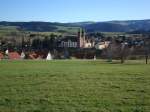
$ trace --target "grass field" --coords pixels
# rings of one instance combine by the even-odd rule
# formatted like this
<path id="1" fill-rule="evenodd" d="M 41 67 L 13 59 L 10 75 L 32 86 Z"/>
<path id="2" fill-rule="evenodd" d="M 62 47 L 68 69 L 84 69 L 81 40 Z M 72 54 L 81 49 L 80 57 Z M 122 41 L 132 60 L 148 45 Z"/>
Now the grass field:
<path id="1" fill-rule="evenodd" d="M 132 62 L 121 65 L 122 64 L 109 64 L 105 62 L 99 61 L 0 61 L 0 112 L 150 112 L 150 65 L 146 65 L 141 63 L 136 63 Z"/>

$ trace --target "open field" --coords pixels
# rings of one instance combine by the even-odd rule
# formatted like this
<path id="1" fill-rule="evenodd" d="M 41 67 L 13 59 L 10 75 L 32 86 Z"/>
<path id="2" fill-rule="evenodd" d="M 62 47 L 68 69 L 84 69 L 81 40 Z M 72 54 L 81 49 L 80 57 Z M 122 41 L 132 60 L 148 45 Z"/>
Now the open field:
<path id="1" fill-rule="evenodd" d="M 119 64 L 109 64 L 105 62 L 101 61 L 0 61 L 0 112 L 150 112 L 150 64 L 146 65 L 141 63 L 133 62 L 129 62 L 123 65 Z"/>

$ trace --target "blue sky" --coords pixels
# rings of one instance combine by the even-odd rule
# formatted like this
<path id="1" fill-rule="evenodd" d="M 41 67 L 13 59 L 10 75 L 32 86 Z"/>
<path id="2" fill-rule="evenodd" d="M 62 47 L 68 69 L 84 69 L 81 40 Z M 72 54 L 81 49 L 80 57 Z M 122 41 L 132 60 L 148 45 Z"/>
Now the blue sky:
<path id="1" fill-rule="evenodd" d="M 150 19 L 150 0 L 0 0 L 0 21 L 41 21 L 62 22 L 72 22 L 91 21 L 98 21 L 119 20 L 127 20 Z"/>

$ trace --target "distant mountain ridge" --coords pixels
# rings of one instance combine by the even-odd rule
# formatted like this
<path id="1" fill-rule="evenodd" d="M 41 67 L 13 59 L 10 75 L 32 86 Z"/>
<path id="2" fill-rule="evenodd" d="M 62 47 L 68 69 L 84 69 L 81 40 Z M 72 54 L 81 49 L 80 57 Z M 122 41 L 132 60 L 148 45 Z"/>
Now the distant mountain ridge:
<path id="1" fill-rule="evenodd" d="M 106 32 L 130 32 L 139 30 L 146 31 L 150 31 L 150 20 L 130 20 L 128 21 L 114 21 L 102 22 L 98 22 L 91 24 L 89 24 L 83 27 L 89 32 L 99 32 L 97 31 Z"/>
<path id="2" fill-rule="evenodd" d="M 4 21 L 0 22 L 0 29 L 1 27 L 12 26 L 10 27 L 14 26 L 18 28 L 18 30 L 30 31 L 45 32 L 64 32 L 70 29 L 76 29 L 80 27 L 84 28 L 87 32 L 127 32 L 144 31 L 149 32 L 150 30 L 150 19 L 146 19 L 148 20 L 135 20 L 119 21 L 115 21 L 97 22 L 83 22 L 67 23 L 49 22 L 6 22 Z"/>

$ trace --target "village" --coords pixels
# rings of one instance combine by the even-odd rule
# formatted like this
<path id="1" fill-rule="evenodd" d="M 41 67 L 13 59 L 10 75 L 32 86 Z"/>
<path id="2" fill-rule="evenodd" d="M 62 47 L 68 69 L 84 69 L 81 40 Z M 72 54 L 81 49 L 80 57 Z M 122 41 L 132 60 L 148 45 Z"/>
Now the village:
<path id="1" fill-rule="evenodd" d="M 44 37 L 44 39 L 40 39 L 40 36 L 35 34 L 30 34 L 29 36 L 25 37 L 25 36 L 21 38 L 20 42 L 17 42 L 14 37 L 6 41 L 2 40 L 0 42 L 0 46 L 1 50 L 0 55 L 0 59 L 9 59 L 13 60 L 26 59 L 34 59 L 39 60 L 44 59 L 48 60 L 57 59 L 87 59 L 93 59 L 95 60 L 96 58 L 101 59 L 99 58 L 106 59 L 119 59 L 123 56 L 126 57 L 129 55 L 134 55 L 130 57 L 133 59 L 143 55 L 143 58 L 144 56 L 149 54 L 149 41 L 147 41 L 149 35 L 136 34 L 132 35 L 130 34 L 122 35 L 118 35 L 106 36 L 101 33 L 86 33 L 86 31 L 85 30 L 80 28 L 76 34 L 77 35 L 68 35 L 56 37 L 58 35 L 52 35 L 51 38 L 47 37 Z"/>

